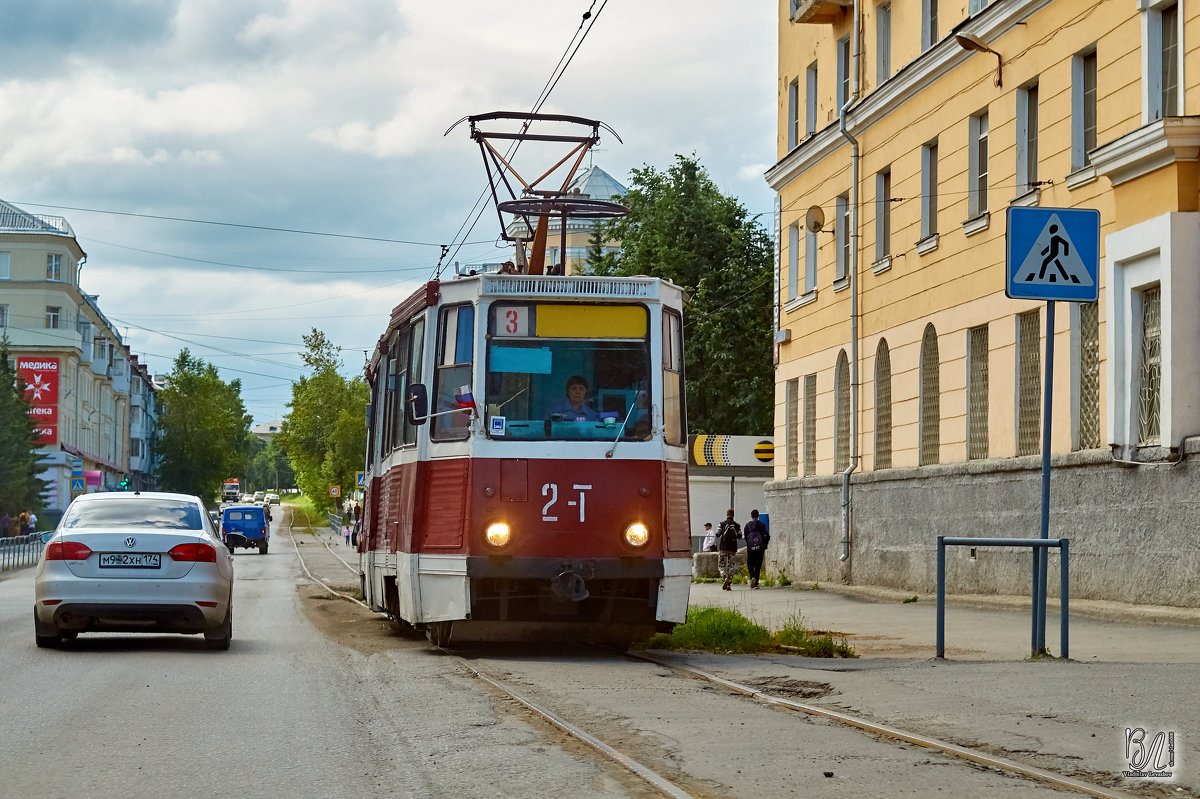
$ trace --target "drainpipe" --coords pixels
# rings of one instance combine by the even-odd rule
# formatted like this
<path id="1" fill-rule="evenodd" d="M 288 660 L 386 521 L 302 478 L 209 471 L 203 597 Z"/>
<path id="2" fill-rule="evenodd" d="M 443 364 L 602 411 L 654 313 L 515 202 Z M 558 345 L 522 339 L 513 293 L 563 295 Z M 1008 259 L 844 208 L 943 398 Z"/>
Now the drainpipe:
<path id="1" fill-rule="evenodd" d="M 851 74 L 851 94 L 839 111 L 839 132 L 851 145 L 851 176 L 852 182 L 850 198 L 851 220 L 850 228 L 847 232 L 851 243 L 851 251 L 849 268 L 851 347 L 850 365 L 851 373 L 851 445 L 850 464 L 842 474 L 842 530 L 840 562 L 846 563 L 850 557 L 851 529 L 851 475 L 857 467 L 859 456 L 858 446 L 859 378 L 857 281 L 859 245 L 858 238 L 859 184 L 859 142 L 847 129 L 847 112 L 859 97 L 860 33 L 860 0 L 854 0 L 853 13 Z"/>

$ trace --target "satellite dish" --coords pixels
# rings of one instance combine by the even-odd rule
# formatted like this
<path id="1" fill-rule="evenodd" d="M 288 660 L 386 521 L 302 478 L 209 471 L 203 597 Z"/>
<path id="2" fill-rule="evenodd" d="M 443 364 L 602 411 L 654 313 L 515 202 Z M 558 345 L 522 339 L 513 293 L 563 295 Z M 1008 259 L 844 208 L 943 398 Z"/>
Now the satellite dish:
<path id="1" fill-rule="evenodd" d="M 825 224 L 825 215 L 821 207 L 814 205 L 807 210 L 805 224 L 806 229 L 814 233 L 820 232 Z"/>

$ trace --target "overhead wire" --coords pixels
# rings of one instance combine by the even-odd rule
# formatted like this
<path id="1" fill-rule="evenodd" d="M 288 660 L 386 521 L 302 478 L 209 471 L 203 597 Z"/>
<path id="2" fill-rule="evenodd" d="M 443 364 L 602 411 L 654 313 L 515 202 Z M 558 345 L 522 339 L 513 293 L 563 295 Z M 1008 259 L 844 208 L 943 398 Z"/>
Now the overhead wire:
<path id="1" fill-rule="evenodd" d="M 532 106 L 530 113 L 537 114 L 545 103 L 579 50 L 595 22 L 607 4 L 607 0 L 592 0 L 590 7 L 582 16 L 579 25 Z M 465 244 L 465 238 L 470 236 L 486 209 L 486 205 L 480 208 L 480 203 L 485 199 L 491 186 L 486 186 L 481 192 L 458 231 L 462 232 L 467 220 L 471 220 L 470 225 L 463 234 L 464 242 L 457 245 L 451 244 L 453 251 L 448 258 L 445 250 L 435 269 L 433 278 L 439 277 L 448 262 L 454 258 Z M 506 152 L 506 161 L 512 158 L 519 149 L 521 140 L 514 140 Z M 527 120 L 522 127 L 522 132 L 527 131 L 531 121 Z M 592 15 L 597 2 L 600 2 L 600 9 Z M 503 175 L 505 170 L 502 166 L 500 175 Z"/>

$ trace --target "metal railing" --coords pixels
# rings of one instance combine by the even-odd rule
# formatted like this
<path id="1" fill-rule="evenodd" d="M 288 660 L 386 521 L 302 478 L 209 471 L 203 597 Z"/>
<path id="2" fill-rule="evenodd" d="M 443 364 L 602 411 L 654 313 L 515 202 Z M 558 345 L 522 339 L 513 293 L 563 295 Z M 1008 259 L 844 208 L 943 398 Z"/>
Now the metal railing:
<path id="1" fill-rule="evenodd" d="M 1033 658 L 1043 654 L 1045 635 L 1045 596 L 1041 595 L 1044 590 L 1045 581 L 1039 570 L 1046 567 L 1040 557 L 1041 552 L 1053 548 L 1059 548 L 1060 555 L 1060 658 L 1069 659 L 1069 538 L 1056 539 L 978 538 L 937 536 L 937 591 L 936 658 L 945 658 L 945 546 L 990 547 L 994 546 L 1030 548 L 1033 552 L 1031 651 Z"/>
<path id="2" fill-rule="evenodd" d="M 44 546 L 41 537 L 42 533 L 36 532 L 24 536 L 8 537 L 0 538 L 0 572 L 34 565 L 37 561 Z"/>
<path id="3" fill-rule="evenodd" d="M 332 531 L 338 535 L 341 535 L 343 531 L 342 520 L 342 516 L 332 513 L 328 513 L 329 525 Z"/>

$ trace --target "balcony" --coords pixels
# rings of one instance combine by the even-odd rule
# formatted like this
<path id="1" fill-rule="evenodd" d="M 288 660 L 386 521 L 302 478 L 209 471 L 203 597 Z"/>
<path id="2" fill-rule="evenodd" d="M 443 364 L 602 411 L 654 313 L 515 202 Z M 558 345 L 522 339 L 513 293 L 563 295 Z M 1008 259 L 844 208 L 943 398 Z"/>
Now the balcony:
<path id="1" fill-rule="evenodd" d="M 796 23 L 827 24 L 836 23 L 842 19 L 846 8 L 853 6 L 853 0 L 792 0 L 792 21 Z"/>
<path id="2" fill-rule="evenodd" d="M 47 233 L 75 237 L 74 231 L 64 217 L 30 213 L 0 200 L 0 233 Z"/>

